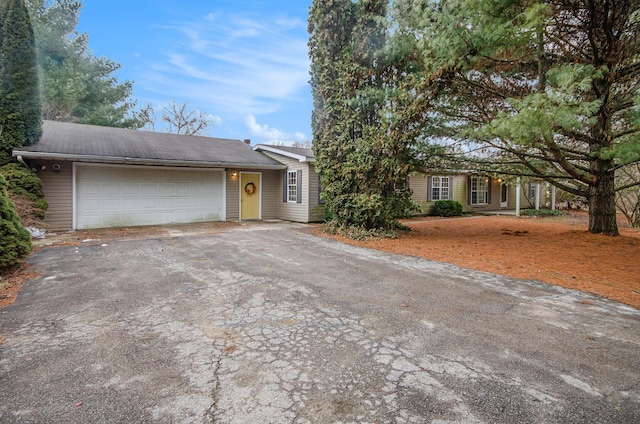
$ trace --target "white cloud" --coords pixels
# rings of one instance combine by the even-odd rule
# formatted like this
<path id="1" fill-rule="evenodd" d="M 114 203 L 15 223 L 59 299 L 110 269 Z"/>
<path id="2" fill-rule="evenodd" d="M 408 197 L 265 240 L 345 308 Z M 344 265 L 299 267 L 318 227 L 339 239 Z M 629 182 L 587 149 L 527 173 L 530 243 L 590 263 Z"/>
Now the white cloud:
<path id="1" fill-rule="evenodd" d="M 222 125 L 224 121 L 221 117 L 209 114 L 208 113 L 207 118 L 215 127 L 218 127 Z"/>
<path id="2" fill-rule="evenodd" d="M 164 28 L 172 42 L 164 53 L 165 60 L 151 65 L 146 76 L 137 82 L 160 95 L 189 101 L 201 105 L 207 112 L 225 116 L 226 121 L 241 119 L 246 116 L 277 112 L 295 103 L 308 98 L 309 61 L 307 53 L 307 36 L 304 23 L 300 19 L 262 16 L 258 19 L 252 19 L 242 14 L 232 14 L 214 11 L 197 21 L 187 22 Z"/>
<path id="3" fill-rule="evenodd" d="M 303 142 L 307 141 L 307 137 L 302 132 L 288 133 L 277 128 L 273 128 L 265 124 L 259 124 L 254 115 L 247 115 L 244 120 L 245 124 L 249 130 L 252 137 L 257 137 L 259 143 L 267 144 L 290 145 L 297 141 L 298 142 Z"/>

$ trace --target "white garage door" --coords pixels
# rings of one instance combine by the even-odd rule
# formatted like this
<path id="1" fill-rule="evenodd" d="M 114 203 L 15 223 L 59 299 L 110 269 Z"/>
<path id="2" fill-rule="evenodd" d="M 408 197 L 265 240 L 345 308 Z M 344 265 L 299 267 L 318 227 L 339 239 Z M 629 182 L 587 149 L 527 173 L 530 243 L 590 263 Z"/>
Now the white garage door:
<path id="1" fill-rule="evenodd" d="M 181 170 L 177 169 L 138 167 L 77 166 L 75 171 L 76 190 L 75 227 L 79 229 L 195 222 L 216 221 L 224 220 L 224 208 L 223 171 Z"/>

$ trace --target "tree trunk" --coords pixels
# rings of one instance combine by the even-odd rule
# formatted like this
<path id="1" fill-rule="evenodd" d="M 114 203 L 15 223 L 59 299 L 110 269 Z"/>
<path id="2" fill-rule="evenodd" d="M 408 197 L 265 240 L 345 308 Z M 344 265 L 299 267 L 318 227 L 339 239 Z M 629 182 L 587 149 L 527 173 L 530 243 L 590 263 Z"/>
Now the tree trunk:
<path id="1" fill-rule="evenodd" d="M 597 173 L 597 179 L 595 183 L 590 186 L 589 210 L 589 232 L 596 234 L 603 234 L 615 236 L 619 235 L 616 216 L 616 211 L 614 177 L 614 172 L 608 170 L 606 171 Z M 599 162 L 596 166 L 602 169 L 609 169 L 607 161 L 596 161 Z"/>

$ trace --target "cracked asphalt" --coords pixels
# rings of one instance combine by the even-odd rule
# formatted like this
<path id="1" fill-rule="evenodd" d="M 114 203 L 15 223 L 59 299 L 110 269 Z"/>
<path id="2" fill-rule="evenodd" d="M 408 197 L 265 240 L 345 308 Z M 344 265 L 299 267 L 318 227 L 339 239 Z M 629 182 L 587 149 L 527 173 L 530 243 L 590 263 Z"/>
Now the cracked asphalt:
<path id="1" fill-rule="evenodd" d="M 306 224 L 256 223 L 215 228 L 209 231 L 186 226 L 138 239 L 97 240 L 42 249 L 31 255 L 30 267 L 42 274 L 25 284 L 16 303 L 0 311 L 0 423 L 593 423 L 640 423 L 640 311 L 598 297 L 530 281 L 517 280 L 427 260 L 357 248 L 314 235 Z"/>

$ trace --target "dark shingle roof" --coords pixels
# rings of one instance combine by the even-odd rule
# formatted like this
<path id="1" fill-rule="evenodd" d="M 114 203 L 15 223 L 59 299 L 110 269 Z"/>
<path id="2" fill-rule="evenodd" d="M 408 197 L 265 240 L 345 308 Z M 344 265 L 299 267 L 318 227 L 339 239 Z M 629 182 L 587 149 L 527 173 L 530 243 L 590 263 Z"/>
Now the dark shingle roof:
<path id="1" fill-rule="evenodd" d="M 194 136 L 190 136 L 67 123 L 52 121 L 44 121 L 42 138 L 36 144 L 13 150 L 14 157 L 19 155 L 29 158 L 49 158 L 63 160 L 127 163 L 158 164 L 186 166 L 263 168 L 282 169 L 283 165 L 268 156 L 253 150 L 251 146 L 239 140 Z"/>

